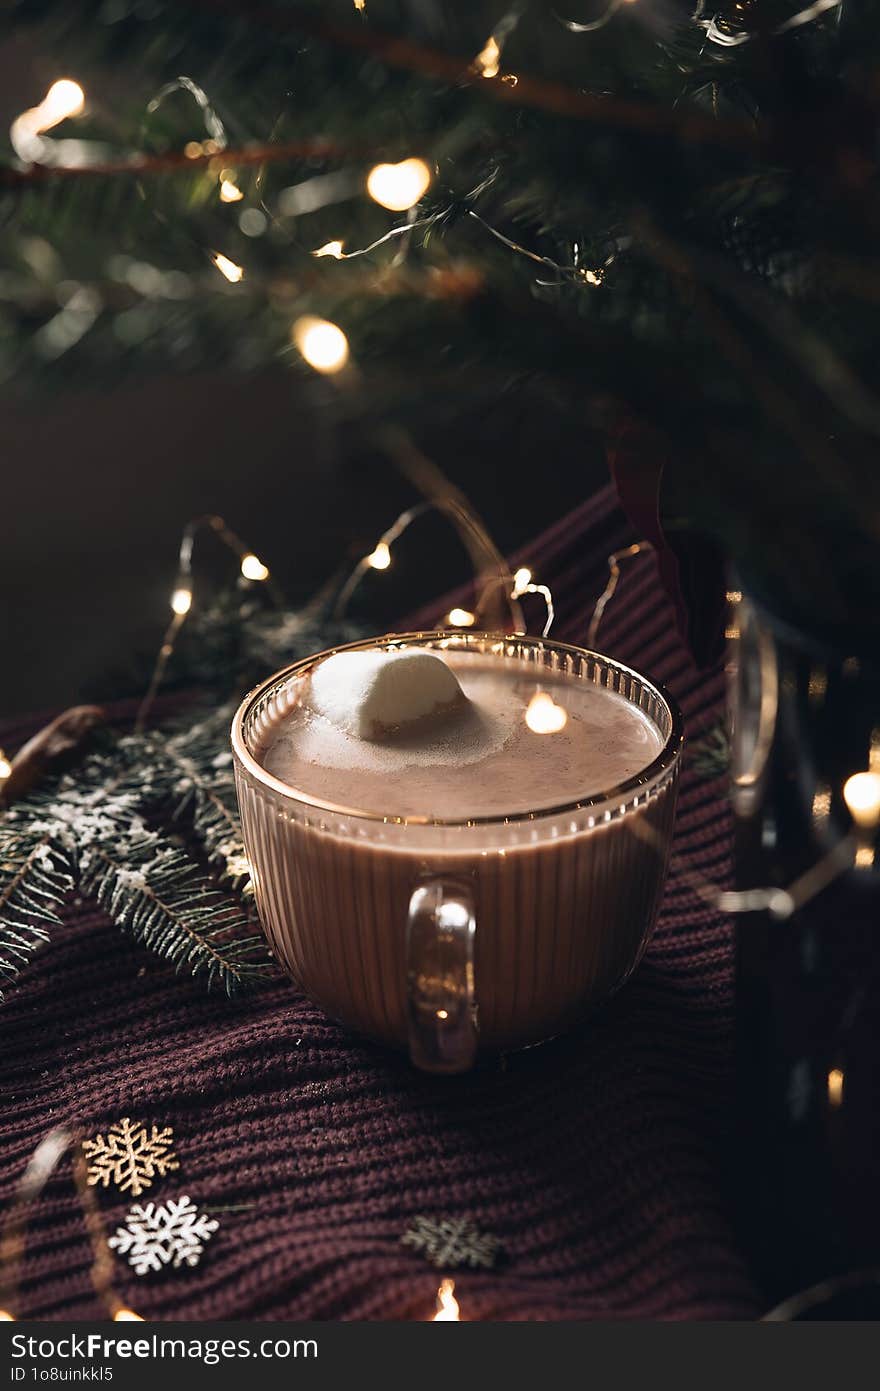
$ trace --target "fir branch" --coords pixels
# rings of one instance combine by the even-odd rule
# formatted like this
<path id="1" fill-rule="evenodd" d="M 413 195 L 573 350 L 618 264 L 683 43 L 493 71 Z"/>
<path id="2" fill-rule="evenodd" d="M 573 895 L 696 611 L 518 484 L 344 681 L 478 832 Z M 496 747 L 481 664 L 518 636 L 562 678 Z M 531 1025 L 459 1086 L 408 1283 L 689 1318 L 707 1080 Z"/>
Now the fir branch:
<path id="1" fill-rule="evenodd" d="M 218 980 L 230 996 L 245 983 L 266 973 L 271 964 L 264 938 L 255 932 L 252 918 L 219 892 L 215 884 L 183 850 L 157 844 L 157 836 L 144 840 L 140 849 L 126 843 L 124 858 L 102 844 L 90 850 L 82 866 L 81 889 L 92 895 L 120 926 L 158 955 L 180 967 L 188 966 L 193 975 L 206 974 L 208 987 Z"/>
<path id="2" fill-rule="evenodd" d="M 62 847 L 54 843 L 48 833 L 20 826 L 18 815 L 10 815 L 0 827 L 0 982 L 11 982 L 36 949 L 50 939 L 50 929 L 60 924 L 59 914 L 63 901 L 73 882 L 67 857 Z"/>
<path id="3" fill-rule="evenodd" d="M 720 719 L 692 748 L 689 761 L 694 772 L 703 779 L 721 776 L 729 771 L 731 754 L 730 742 L 726 724 Z"/>
<path id="4" fill-rule="evenodd" d="M 234 889 L 247 892 L 250 875 L 240 828 L 231 755 L 221 741 L 232 715 L 232 709 L 224 707 L 223 711 L 164 742 L 164 752 L 175 777 L 171 817 L 176 822 L 191 812 L 193 830 L 209 859 L 219 868 L 221 879 L 227 880 Z"/>
<path id="5" fill-rule="evenodd" d="M 280 163 L 301 160 L 377 159 L 388 152 L 382 147 L 356 147 L 324 137 L 316 137 L 273 143 L 252 143 L 239 148 L 225 146 L 219 154 L 215 152 L 196 155 L 180 150 L 151 154 L 136 154 L 126 158 L 73 165 L 34 164 L 23 168 L 8 166 L 0 167 L 0 186 L 20 189 L 58 179 L 85 177 L 102 177 L 129 176 L 135 178 L 178 171 L 192 173 L 201 168 L 216 166 L 219 159 L 224 166 L 237 169 L 270 163 Z"/>
<path id="6" fill-rule="evenodd" d="M 567 86 L 562 82 L 516 73 L 516 84 L 505 82 L 503 73 L 489 80 L 474 73 L 474 58 L 453 55 L 410 39 L 363 25 L 341 25 L 300 5 L 278 9 L 263 4 L 242 11 L 236 0 L 190 0 L 194 7 L 221 15 L 233 14 L 265 29 L 287 32 L 292 28 L 333 46 L 370 55 L 388 66 L 458 87 L 468 84 L 480 94 L 504 105 L 527 107 L 555 115 L 633 131 L 661 139 L 670 136 L 694 143 L 705 143 L 737 149 L 756 149 L 762 137 L 755 127 L 743 122 L 717 119 L 698 110 L 634 101 Z"/>

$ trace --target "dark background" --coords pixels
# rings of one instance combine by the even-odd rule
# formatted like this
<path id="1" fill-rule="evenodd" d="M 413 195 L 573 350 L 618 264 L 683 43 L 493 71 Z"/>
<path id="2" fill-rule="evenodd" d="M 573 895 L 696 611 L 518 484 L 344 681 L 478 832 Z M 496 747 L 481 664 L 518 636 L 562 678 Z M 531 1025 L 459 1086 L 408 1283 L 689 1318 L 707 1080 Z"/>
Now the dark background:
<path id="1" fill-rule="evenodd" d="M 166 624 L 181 528 L 192 515 L 218 511 L 268 565 L 291 604 L 304 599 L 348 558 L 361 556 L 415 495 L 387 459 L 366 452 L 356 433 L 333 423 L 325 404 L 328 382 L 282 367 L 260 377 L 183 376 L 134 380 L 109 392 L 97 379 L 89 392 L 0 394 L 4 522 L 0 564 L 2 602 L 0 714 L 16 714 L 137 691 Z M 432 420 L 429 403 L 417 443 L 469 497 L 503 551 L 517 546 L 595 489 L 606 477 L 603 453 L 585 423 L 583 440 L 561 435 L 551 404 L 519 383 L 500 381 L 488 387 L 485 405 L 450 421 L 445 400 L 442 426 Z M 469 575 L 467 560 L 448 525 L 430 515 L 413 527 L 396 552 L 393 571 L 368 578 L 359 599 L 360 613 L 380 629 L 401 612 Z M 61 72 L 24 37 L 0 46 L 0 121 L 6 126 L 21 109 L 38 101 Z M 196 555 L 196 596 L 235 572 L 234 561 L 209 538 Z M 360 363 L 367 377 L 385 370 L 381 362 Z"/>

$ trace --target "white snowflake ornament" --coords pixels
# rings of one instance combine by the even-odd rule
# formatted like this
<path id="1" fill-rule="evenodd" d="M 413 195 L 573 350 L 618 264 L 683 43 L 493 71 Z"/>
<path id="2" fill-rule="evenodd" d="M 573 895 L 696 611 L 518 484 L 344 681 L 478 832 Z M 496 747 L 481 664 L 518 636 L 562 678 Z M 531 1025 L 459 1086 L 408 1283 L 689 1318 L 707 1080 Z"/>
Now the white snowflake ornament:
<path id="1" fill-rule="evenodd" d="M 177 1200 L 170 1199 L 164 1203 L 135 1204 L 128 1212 L 125 1223 L 108 1241 L 109 1247 L 125 1257 L 139 1276 L 169 1265 L 175 1268 L 185 1265 L 193 1267 L 200 1262 L 204 1245 L 218 1228 L 220 1223 L 201 1212 L 188 1196 L 184 1195 Z"/>

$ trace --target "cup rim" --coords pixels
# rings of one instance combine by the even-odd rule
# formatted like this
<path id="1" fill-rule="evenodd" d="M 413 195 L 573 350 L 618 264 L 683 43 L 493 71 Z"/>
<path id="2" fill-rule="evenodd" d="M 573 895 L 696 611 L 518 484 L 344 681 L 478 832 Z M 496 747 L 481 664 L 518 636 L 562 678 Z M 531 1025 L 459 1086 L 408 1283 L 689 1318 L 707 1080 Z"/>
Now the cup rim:
<path id="1" fill-rule="evenodd" d="M 259 683 L 242 700 L 233 717 L 230 734 L 233 754 L 246 773 L 259 784 L 285 799 L 334 815 L 379 823 L 444 828 L 485 827 L 544 820 L 616 802 L 629 803 L 632 794 L 662 781 L 679 760 L 684 740 L 684 721 L 679 707 L 664 686 L 645 676 L 641 671 L 601 652 L 548 638 L 500 632 L 440 629 L 386 634 L 334 646 L 295 661 Z M 532 647 L 594 659 L 641 682 L 665 705 L 670 717 L 670 729 L 659 754 L 643 769 L 617 785 L 593 795 L 540 809 L 465 818 L 444 819 L 427 816 L 393 816 L 331 802 L 300 790 L 269 773 L 248 750 L 243 733 L 244 722 L 251 709 L 270 687 L 285 682 L 318 661 L 341 652 L 450 638 L 487 640 L 498 642 L 518 642 Z M 629 809 L 623 804 L 617 814 Z"/>

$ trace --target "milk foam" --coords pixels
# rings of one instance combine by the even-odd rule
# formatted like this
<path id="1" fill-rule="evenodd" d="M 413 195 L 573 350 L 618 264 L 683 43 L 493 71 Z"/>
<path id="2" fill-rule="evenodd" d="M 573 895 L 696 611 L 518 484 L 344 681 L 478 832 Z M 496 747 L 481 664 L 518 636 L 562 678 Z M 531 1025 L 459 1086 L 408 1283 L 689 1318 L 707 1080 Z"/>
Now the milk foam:
<path id="1" fill-rule="evenodd" d="M 276 722 L 258 756 L 268 771 L 304 796 L 390 817 L 449 820 L 512 815 L 566 804 L 612 791 L 655 760 L 664 742 L 649 716 L 622 696 L 572 675 L 547 671 L 518 660 L 476 653 L 452 652 L 444 655 L 469 703 L 399 730 L 378 741 L 358 738 L 309 708 L 308 677 L 298 679 L 293 708 Z M 524 715 L 535 692 L 546 691 L 568 714 L 563 729 L 543 735 L 529 729 Z"/>

